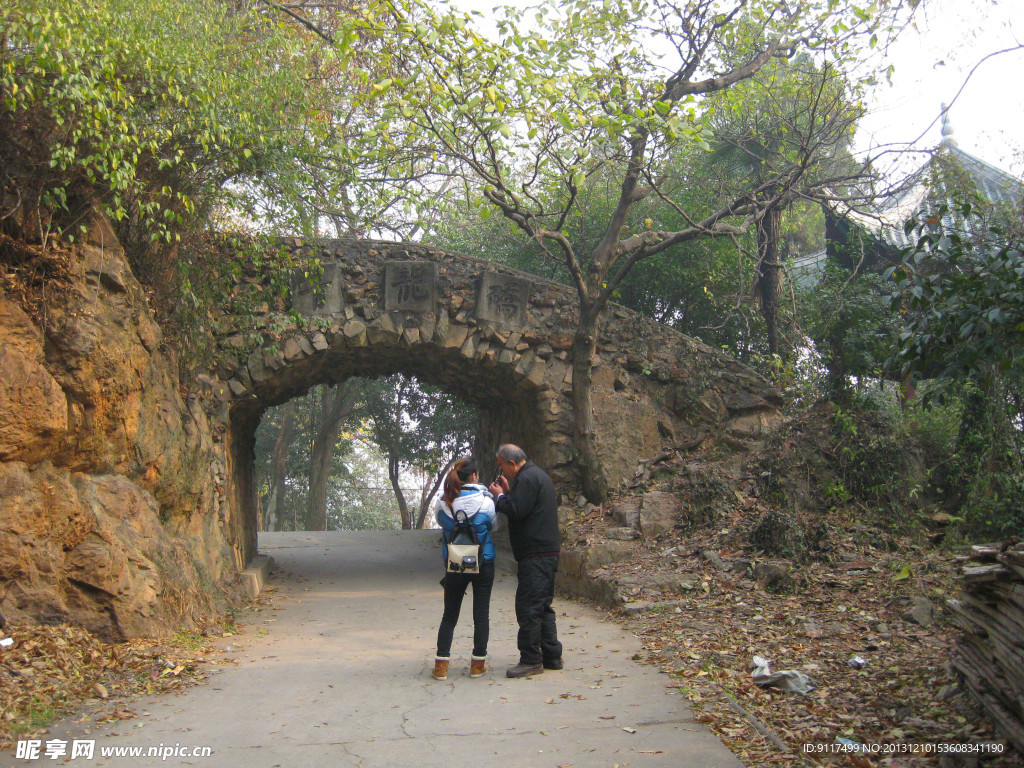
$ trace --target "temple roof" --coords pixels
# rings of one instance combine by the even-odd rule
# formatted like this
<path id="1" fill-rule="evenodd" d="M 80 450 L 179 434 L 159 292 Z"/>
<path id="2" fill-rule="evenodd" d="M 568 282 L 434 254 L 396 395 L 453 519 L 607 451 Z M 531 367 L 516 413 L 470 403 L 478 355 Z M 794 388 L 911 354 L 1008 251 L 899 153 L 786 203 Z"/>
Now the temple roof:
<path id="1" fill-rule="evenodd" d="M 905 232 L 904 225 L 914 217 L 947 209 L 942 223 L 948 227 L 969 229 L 971 225 L 953 220 L 956 199 L 962 199 L 964 192 L 976 192 L 985 203 L 994 208 L 1018 208 L 1022 198 L 1022 185 L 1020 180 L 966 152 L 956 145 L 948 121 L 943 120 L 943 142 L 930 159 L 911 175 L 890 194 L 876 200 L 870 208 L 848 209 L 839 213 L 892 248 L 901 249 L 911 245 L 912 241 Z"/>
<path id="2" fill-rule="evenodd" d="M 926 162 L 889 193 L 875 199 L 868 205 L 836 206 L 826 214 L 826 249 L 793 257 L 789 263 L 792 277 L 799 285 L 810 286 L 819 282 L 830 257 L 851 269 L 859 259 L 863 267 L 871 269 L 898 259 L 899 251 L 912 245 L 920 233 L 912 230 L 909 236 L 904 227 L 908 221 L 937 217 L 942 210 L 942 227 L 947 231 L 958 230 L 965 236 L 980 234 L 973 231 L 978 220 L 961 218 L 955 203 L 965 198 L 965 194 L 975 193 L 992 209 L 1007 211 L 1019 218 L 1024 189 L 1020 180 L 957 147 L 944 107 L 941 144 Z M 860 237 L 850 240 L 858 231 L 869 236 L 868 241 L 854 248 L 861 256 L 849 252 L 849 243 L 863 241 Z"/>

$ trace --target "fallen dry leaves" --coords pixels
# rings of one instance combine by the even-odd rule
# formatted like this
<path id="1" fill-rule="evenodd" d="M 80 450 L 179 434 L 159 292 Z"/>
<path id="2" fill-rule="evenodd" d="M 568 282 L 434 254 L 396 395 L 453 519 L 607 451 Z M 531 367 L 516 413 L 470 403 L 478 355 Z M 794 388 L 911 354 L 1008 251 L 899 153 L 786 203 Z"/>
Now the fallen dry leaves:
<path id="1" fill-rule="evenodd" d="M 949 661 L 958 632 L 941 612 L 946 598 L 956 594 L 954 552 L 929 547 L 927 536 L 895 535 L 882 527 L 833 518 L 830 551 L 791 569 L 792 581 L 783 594 L 768 591 L 750 574 L 759 557 L 747 544 L 760 502 L 741 495 L 733 517 L 696 532 L 670 534 L 642 544 L 635 556 L 602 569 L 603 575 L 629 585 L 627 607 L 644 606 L 634 614 L 616 613 L 616 617 L 642 639 L 645 651 L 637 659 L 658 666 L 666 675 L 666 685 L 679 690 L 692 703 L 696 720 L 709 726 L 747 766 L 852 766 L 856 768 L 983 765 L 987 768 L 1023 768 L 1024 756 L 1009 749 L 1002 755 L 935 754 L 941 744 L 1004 744 L 982 712 L 958 686 Z M 204 636 L 192 635 L 174 642 L 138 641 L 111 646 L 74 627 L 8 626 L 14 645 L 0 650 L 0 747 L 39 732 L 53 718 L 91 700 L 101 710 L 90 716 L 106 722 L 137 716 L 125 700 L 129 694 L 172 692 L 204 678 L 204 666 L 215 663 Z M 817 686 L 808 695 L 756 686 L 748 668 L 754 655 L 769 659 L 773 671 L 794 670 L 807 674 Z M 578 542 L 600 540 L 607 516 L 590 510 L 578 518 L 572 532 Z M 927 627 L 904 617 L 915 599 L 926 598 L 938 609 Z M 847 745 L 896 750 L 892 753 L 855 754 L 827 752 Z"/>
<path id="2" fill-rule="evenodd" d="M 645 544 L 638 555 L 601 571 L 630 585 L 628 600 L 641 610 L 619 618 L 642 639 L 645 651 L 638 659 L 658 666 L 694 706 L 697 721 L 707 724 L 748 766 L 829 765 L 912 767 L 985 765 L 991 768 L 1024 767 L 1024 757 L 1004 745 L 980 710 L 958 686 L 949 661 L 957 633 L 942 614 L 945 598 L 956 594 L 954 555 L 866 526 L 855 526 L 835 544 L 832 557 L 792 569 L 794 581 L 787 594 L 772 594 L 749 575 L 750 548 L 742 546 L 748 535 L 738 518 L 730 527 L 681 536 L 669 536 Z M 769 659 L 772 671 L 797 670 L 809 676 L 818 687 L 807 695 L 760 687 L 753 682 L 748 666 L 755 654 Z M 933 751 L 945 744 L 979 745 L 992 741 L 1006 748 L 1003 755 L 940 755 Z M 937 607 L 933 622 L 924 627 L 903 617 L 915 598 L 927 598 Z M 691 588 L 672 593 L 666 587 L 665 571 L 676 571 Z M 848 749 L 854 744 L 891 752 L 829 754 L 827 750 Z M 644 572 L 658 575 L 647 584 Z M 586 536 L 600 535 L 593 527 Z"/>
<path id="3" fill-rule="evenodd" d="M 99 706 L 94 716 L 98 722 L 133 718 L 136 714 L 122 701 L 131 694 L 176 692 L 205 678 L 204 668 L 210 650 L 201 634 L 179 633 L 174 641 L 137 640 L 118 644 L 107 644 L 83 629 L 67 625 L 51 626 L 11 623 L 0 634 L 13 640 L 9 647 L 0 648 L 0 748 L 9 747 L 18 739 L 30 738 L 42 732 L 53 719 L 76 710 L 90 700 Z"/>

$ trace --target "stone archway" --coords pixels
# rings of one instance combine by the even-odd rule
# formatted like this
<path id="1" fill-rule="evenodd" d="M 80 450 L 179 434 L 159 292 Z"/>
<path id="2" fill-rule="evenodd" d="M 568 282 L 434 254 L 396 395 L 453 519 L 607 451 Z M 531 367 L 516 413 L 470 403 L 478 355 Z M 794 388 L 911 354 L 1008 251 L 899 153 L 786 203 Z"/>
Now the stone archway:
<path id="1" fill-rule="evenodd" d="M 256 552 L 256 508 L 253 446 L 256 427 L 263 411 L 320 384 L 401 372 L 438 386 L 478 408 L 483 418 L 475 450 L 485 462 L 501 441 L 516 442 L 549 471 L 562 490 L 571 491 L 577 486 L 571 412 L 571 341 L 579 313 L 572 289 L 484 261 L 410 244 L 334 240 L 305 242 L 294 240 L 283 243 L 297 263 L 320 265 L 320 280 L 293 279 L 290 305 L 278 298 L 257 302 L 256 327 L 270 342 L 256 349 L 248 346 L 238 318 L 222 317 L 216 376 L 202 378 L 222 404 L 222 420 L 226 422 L 227 495 L 231 509 L 230 526 L 240 565 Z M 598 347 L 593 393 L 600 457 L 613 483 L 631 473 L 637 457 L 653 455 L 663 444 L 759 433 L 776 415 L 781 399 L 768 383 L 727 355 L 623 308 L 609 308 Z M 237 277 L 236 291 L 271 296 L 269 278 L 254 271 Z"/>
<path id="2" fill-rule="evenodd" d="M 350 377 L 374 378 L 400 372 L 441 388 L 476 408 L 481 416 L 474 451 L 483 466 L 488 466 L 498 445 L 503 441 L 518 440 L 537 461 L 547 462 L 551 434 L 541 417 L 543 398 L 540 388 L 508 365 L 466 358 L 458 350 L 426 343 L 410 347 L 382 341 L 376 344 L 356 347 L 340 344 L 285 367 L 263 387 L 257 386 L 251 396 L 237 402 L 230 410 L 228 430 L 228 469 L 231 506 L 239 513 L 235 536 L 241 542 L 245 561 L 256 551 L 257 498 L 254 449 L 256 429 L 265 410 L 303 393 L 314 385 L 339 383 Z"/>
<path id="3" fill-rule="evenodd" d="M 571 372 L 570 345 L 578 311 L 572 289 L 479 260 L 416 246 L 361 241 L 279 242 L 299 264 L 321 261 L 324 277 L 315 287 L 297 280 L 291 305 L 275 296 L 270 277 L 253 266 L 234 277 L 233 294 L 251 296 L 246 313 L 232 314 L 228 304 L 214 321 L 216 347 L 209 371 L 182 385 L 178 366 L 107 223 L 99 219 L 70 257 L 72 290 L 56 293 L 40 325 L 13 302 L 0 299 L 0 327 L 10 376 L 0 379 L 0 468 L 0 504 L 15 512 L 0 519 L 0 598 L 5 615 L 49 622 L 69 619 L 112 637 L 158 634 L 173 626 L 197 626 L 214 614 L 218 588 L 238 590 L 234 575 L 255 552 L 256 526 L 253 480 L 253 433 L 263 410 L 323 382 L 401 371 L 442 387 L 484 411 L 476 449 L 483 459 L 502 440 L 519 442 L 552 474 L 564 496 L 577 491 L 570 402 Z M 639 458 L 756 437 L 778 413 L 781 398 L 767 383 L 736 360 L 621 307 L 610 306 L 605 314 L 593 384 L 599 456 L 612 482 L 632 477 Z M 210 261 L 210 270 L 229 269 L 235 258 Z M 267 343 L 251 344 L 252 329 L 261 331 Z"/>

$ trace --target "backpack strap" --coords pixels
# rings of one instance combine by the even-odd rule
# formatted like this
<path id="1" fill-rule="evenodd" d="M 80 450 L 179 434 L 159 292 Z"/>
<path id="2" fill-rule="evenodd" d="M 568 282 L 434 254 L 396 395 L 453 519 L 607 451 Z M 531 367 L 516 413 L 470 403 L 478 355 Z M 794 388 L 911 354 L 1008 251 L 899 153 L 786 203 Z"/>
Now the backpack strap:
<path id="1" fill-rule="evenodd" d="M 463 536 L 467 537 L 473 544 L 481 545 L 480 539 L 473 524 L 468 518 L 464 510 L 453 510 L 453 516 L 455 523 L 448 539 L 449 544 L 454 541 L 459 537 Z"/>

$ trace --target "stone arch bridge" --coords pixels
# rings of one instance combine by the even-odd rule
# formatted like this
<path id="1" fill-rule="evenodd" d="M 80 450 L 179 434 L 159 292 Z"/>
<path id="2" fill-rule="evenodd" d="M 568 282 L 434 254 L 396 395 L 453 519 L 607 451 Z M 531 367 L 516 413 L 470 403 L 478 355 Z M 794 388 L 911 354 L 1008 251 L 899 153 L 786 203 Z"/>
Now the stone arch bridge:
<path id="1" fill-rule="evenodd" d="M 215 374 L 200 376 L 219 402 L 220 419 L 226 422 L 228 520 L 240 564 L 256 553 L 257 501 L 254 472 L 254 435 L 263 412 L 319 384 L 402 372 L 439 387 L 477 407 L 481 417 L 475 451 L 487 462 L 500 442 L 516 442 L 549 471 L 563 490 L 571 492 L 577 481 L 571 407 L 571 340 L 579 313 L 573 289 L 488 262 L 417 245 L 355 240 L 286 241 L 282 245 L 298 264 L 319 265 L 320 277 L 311 281 L 294 272 L 290 304 L 274 296 L 268 277 L 251 268 L 235 277 L 234 297 L 248 294 L 256 314 L 220 317 Z M 759 434 L 775 415 L 782 399 L 766 381 L 724 353 L 614 304 L 607 310 L 599 342 L 593 394 L 600 457 L 613 483 L 625 477 L 641 458 L 653 455 L 666 444 Z M 259 348 L 246 343 L 258 330 L 266 342 Z"/>

